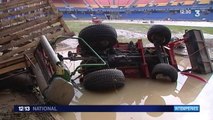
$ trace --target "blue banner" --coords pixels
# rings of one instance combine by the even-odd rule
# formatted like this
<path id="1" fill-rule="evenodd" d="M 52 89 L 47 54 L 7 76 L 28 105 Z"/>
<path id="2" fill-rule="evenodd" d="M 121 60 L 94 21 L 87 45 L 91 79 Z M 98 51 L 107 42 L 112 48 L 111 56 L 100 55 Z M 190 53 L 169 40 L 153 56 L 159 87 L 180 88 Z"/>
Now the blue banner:
<path id="1" fill-rule="evenodd" d="M 14 112 L 200 112 L 200 106 L 198 105 L 72 105 L 62 106 L 44 105 L 15 105 L 14 108 Z"/>

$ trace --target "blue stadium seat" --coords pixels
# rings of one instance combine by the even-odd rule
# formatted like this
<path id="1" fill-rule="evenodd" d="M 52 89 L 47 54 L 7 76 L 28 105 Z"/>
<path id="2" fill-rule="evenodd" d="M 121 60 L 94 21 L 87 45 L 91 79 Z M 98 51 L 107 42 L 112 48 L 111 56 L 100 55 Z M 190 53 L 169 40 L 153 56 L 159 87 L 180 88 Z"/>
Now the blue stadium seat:
<path id="1" fill-rule="evenodd" d="M 90 19 L 94 16 L 95 16 L 102 19 L 107 19 L 108 16 L 112 17 L 114 19 L 135 20 L 173 20 L 194 21 L 213 21 L 213 10 L 212 12 L 213 5 L 212 3 L 208 4 L 202 4 L 196 3 L 198 4 L 188 5 L 177 5 L 173 6 L 168 4 L 169 5 L 163 6 L 152 6 L 138 7 L 120 8 L 99 8 L 101 7 L 95 8 L 76 8 L 58 7 L 59 11 L 64 12 L 64 16 L 63 17 L 67 19 L 76 19 L 74 18 L 81 19 Z M 66 13 L 74 13 L 73 15 Z M 114 15 L 109 15 L 114 12 Z M 155 3 L 157 3 L 161 1 L 158 2 L 155 0 Z M 189 13 L 188 9 L 189 10 L 191 11 Z M 160 0 L 162 1 L 166 1 L 164 0 Z M 89 0 L 88 0 L 86 1 L 91 1 Z M 178 1 L 181 2 L 181 1 L 182 0 Z"/>

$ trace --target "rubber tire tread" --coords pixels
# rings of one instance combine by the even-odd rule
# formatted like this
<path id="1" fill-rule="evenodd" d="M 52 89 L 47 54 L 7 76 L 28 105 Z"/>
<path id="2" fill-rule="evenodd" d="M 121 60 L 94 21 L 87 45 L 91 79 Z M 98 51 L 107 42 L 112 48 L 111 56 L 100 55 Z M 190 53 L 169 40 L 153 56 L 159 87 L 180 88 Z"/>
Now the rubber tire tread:
<path id="1" fill-rule="evenodd" d="M 122 71 L 115 69 L 101 69 L 103 70 L 98 70 L 90 73 L 85 76 L 83 81 L 83 85 L 85 88 L 86 89 L 94 91 L 100 91 L 111 90 L 120 88 L 124 86 L 125 78 L 125 77 Z"/>
<path id="2" fill-rule="evenodd" d="M 152 71 L 151 76 L 153 79 L 156 79 L 157 74 L 162 74 L 170 77 L 170 78 L 172 82 L 176 82 L 178 77 L 177 70 L 172 66 L 168 64 L 164 63 L 159 63 L 161 64 L 157 64 Z"/>
<path id="3" fill-rule="evenodd" d="M 114 46 L 118 41 L 117 40 L 117 34 L 116 30 L 112 27 L 108 25 L 104 24 L 97 24 L 95 25 L 91 25 L 81 30 L 78 37 L 82 38 L 97 52 L 103 51 Z M 94 54 L 89 49 L 83 42 L 79 40 L 79 45 L 81 49 L 81 51 L 86 52 L 82 54 Z M 105 40 L 109 43 L 108 44 L 107 46 L 103 46 L 106 44 L 103 45 L 99 42 L 103 40 Z"/>
<path id="4" fill-rule="evenodd" d="M 152 36 L 156 34 L 159 34 L 165 37 L 165 41 L 161 42 L 160 45 L 164 45 L 168 44 L 171 40 L 171 32 L 169 28 L 163 25 L 154 25 L 148 30 L 147 35 L 147 37 L 150 42 L 154 43 L 156 41 L 152 39 Z M 158 40 L 157 42 L 159 42 Z"/>

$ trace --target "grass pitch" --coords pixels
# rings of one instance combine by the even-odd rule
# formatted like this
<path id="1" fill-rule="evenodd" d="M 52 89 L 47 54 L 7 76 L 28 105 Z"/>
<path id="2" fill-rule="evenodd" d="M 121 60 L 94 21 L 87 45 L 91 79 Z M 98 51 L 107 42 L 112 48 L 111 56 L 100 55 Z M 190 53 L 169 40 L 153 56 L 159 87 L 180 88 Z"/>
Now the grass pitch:
<path id="1" fill-rule="evenodd" d="M 110 25 L 116 29 L 126 30 L 129 31 L 137 33 L 145 34 L 146 35 L 148 30 L 151 26 L 152 25 L 144 24 L 128 23 L 103 23 Z M 181 26 L 170 25 L 166 26 L 171 30 L 173 36 L 175 34 L 184 35 L 185 30 L 189 30 L 194 29 L 202 30 L 202 32 L 206 34 L 213 35 L 213 28 L 211 27 L 197 27 Z M 76 33 L 77 36 L 78 34 L 81 30 L 87 26 L 92 25 L 92 22 L 90 21 L 66 21 L 66 23 L 70 29 Z M 137 39 L 133 38 L 134 39 L 125 38 L 125 36 L 118 36 L 118 40 L 121 42 L 128 42 L 132 40 L 133 41 L 137 41 Z M 145 44 L 148 43 L 147 39 L 145 38 L 143 38 L 143 40 Z M 182 38 L 182 37 L 183 36 L 179 37 Z"/>

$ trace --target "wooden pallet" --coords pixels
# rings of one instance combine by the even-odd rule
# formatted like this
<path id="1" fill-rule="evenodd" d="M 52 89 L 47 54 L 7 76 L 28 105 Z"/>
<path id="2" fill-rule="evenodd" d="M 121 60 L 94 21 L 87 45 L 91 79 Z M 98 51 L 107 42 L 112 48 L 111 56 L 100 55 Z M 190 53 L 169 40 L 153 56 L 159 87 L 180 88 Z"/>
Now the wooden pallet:
<path id="1" fill-rule="evenodd" d="M 62 18 L 62 14 L 58 12 L 53 3 L 49 0 L 13 0 L 13 1 L 2 3 L 0 3 L 0 74 L 6 73 L 18 69 L 25 68 L 31 65 L 34 61 L 33 54 L 36 47 L 40 39 L 40 35 L 45 35 L 50 41 L 50 43 L 54 43 L 57 37 L 65 35 L 73 36 L 75 33 L 71 32 L 64 22 Z"/>

